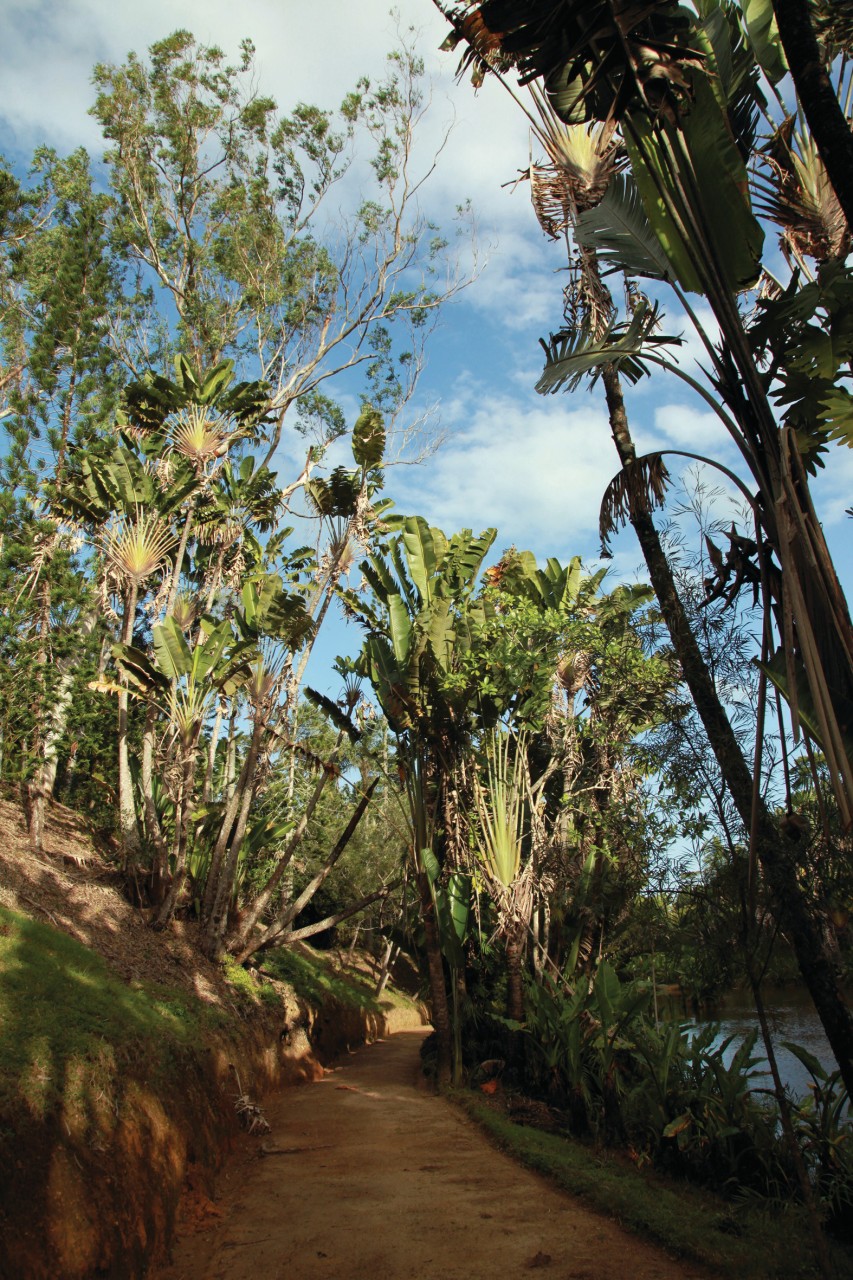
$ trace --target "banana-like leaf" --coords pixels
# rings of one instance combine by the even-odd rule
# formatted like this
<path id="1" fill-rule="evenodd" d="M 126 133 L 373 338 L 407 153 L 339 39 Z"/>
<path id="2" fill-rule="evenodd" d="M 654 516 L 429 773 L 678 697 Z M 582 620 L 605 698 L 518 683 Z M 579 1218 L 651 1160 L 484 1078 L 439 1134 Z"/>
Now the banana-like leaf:
<path id="1" fill-rule="evenodd" d="M 445 548 L 440 550 L 439 563 L 445 583 L 443 593 L 463 594 L 473 587 L 480 568 L 497 535 L 496 528 L 488 528 L 478 535 L 473 535 L 471 529 L 465 529 L 454 535 L 449 542 L 444 538 Z M 439 530 L 432 529 L 434 544 L 438 541 Z"/>
<path id="2" fill-rule="evenodd" d="M 373 555 L 368 560 L 361 563 L 360 568 L 362 573 L 376 596 L 382 603 L 387 605 L 390 599 L 401 595 L 384 559 L 378 555 Z"/>
<path id="3" fill-rule="evenodd" d="M 594 983 L 594 992 L 597 1006 L 603 1023 L 609 1024 L 613 1021 L 614 1015 L 619 1006 L 620 1001 L 621 985 L 618 977 L 612 966 L 606 961 L 602 961 L 598 968 Z"/>
<path id="4" fill-rule="evenodd" d="M 659 318 L 658 308 L 640 304 L 627 324 L 611 323 L 602 335 L 593 334 L 583 328 L 563 332 L 554 336 L 548 345 L 540 340 L 546 355 L 546 363 L 535 389 L 541 394 L 552 394 L 562 389 L 576 390 L 586 375 L 593 374 L 596 378 L 602 365 L 613 364 L 627 381 L 635 383 L 649 372 L 642 355 L 650 350 L 680 342 L 680 339 L 656 334 Z"/>
<path id="5" fill-rule="evenodd" d="M 442 670 L 448 673 L 452 663 L 455 639 L 454 621 L 450 611 L 450 602 L 445 599 L 435 599 L 430 610 L 426 627 L 426 634 L 430 649 Z"/>
<path id="6" fill-rule="evenodd" d="M 633 174 L 646 214 L 679 283 L 687 292 L 706 293 L 706 254 L 691 235 L 690 219 L 701 220 L 723 277 L 733 293 L 754 284 L 760 270 L 764 233 L 750 206 L 747 172 L 724 112 L 704 74 L 694 76 L 694 99 L 679 131 L 674 126 L 654 121 L 644 111 L 627 114 L 625 140 Z M 686 162 L 691 171 L 685 186 L 691 193 L 689 204 L 684 201 L 681 179 Z M 682 222 L 675 220 L 660 191 L 665 191 Z"/>
<path id="7" fill-rule="evenodd" d="M 408 660 L 412 633 L 411 619 L 406 604 L 398 593 L 388 597 L 387 603 L 389 614 L 389 623 L 390 635 L 396 660 L 401 666 L 405 666 Z"/>
<path id="8" fill-rule="evenodd" d="M 437 566 L 437 560 L 432 532 L 426 521 L 420 516 L 406 518 L 403 530 L 403 539 L 410 576 L 420 594 L 422 606 L 427 608 L 431 603 L 433 591 L 433 580 Z"/>
<path id="9" fill-rule="evenodd" d="M 620 173 L 614 176 L 599 204 L 580 214 L 574 228 L 574 238 L 580 246 L 596 253 L 603 266 L 646 278 L 672 280 L 674 274 L 666 253 L 648 219 L 635 182 L 629 174 Z"/>
<path id="10" fill-rule="evenodd" d="M 209 620 L 203 619 L 202 624 L 203 641 L 196 644 L 192 652 L 192 678 L 200 682 L 206 679 L 221 661 L 228 645 L 233 639 L 233 634 L 229 620 L 224 620 L 213 626 L 203 625 Z"/>
<path id="11" fill-rule="evenodd" d="M 370 469 L 379 466 L 383 459 L 386 441 L 386 437 L 383 416 L 379 410 L 367 404 L 362 410 L 353 428 L 352 443 L 352 450 L 355 461 L 361 468 Z"/>
<path id="12" fill-rule="evenodd" d="M 205 376 L 199 390 L 198 403 L 204 405 L 212 405 L 220 396 L 232 380 L 235 362 L 231 359 L 227 359 L 218 365 L 209 373 Z"/>
<path id="13" fill-rule="evenodd" d="M 402 539 L 398 537 L 391 541 L 388 551 L 398 579 L 399 588 L 411 613 L 416 613 L 419 606 L 415 587 L 410 579 L 408 566 L 404 557 L 402 547 Z"/>
<path id="14" fill-rule="evenodd" d="M 454 872 L 449 878 L 447 888 L 450 915 L 455 933 L 460 943 L 464 942 L 467 931 L 470 915 L 472 896 L 472 879 L 469 874 L 461 872 Z"/>
<path id="15" fill-rule="evenodd" d="M 155 659 L 159 671 L 170 680 L 177 680 L 191 673 L 193 665 L 193 655 L 180 628 L 173 617 L 166 617 L 162 624 L 155 625 L 152 630 Z"/>
<path id="16" fill-rule="evenodd" d="M 156 689 L 164 687 L 166 683 L 162 674 L 152 662 L 146 653 L 132 646 L 117 642 L 111 647 L 111 652 L 118 668 L 126 682 L 134 687 L 138 692 L 149 695 Z"/>
<path id="17" fill-rule="evenodd" d="M 197 399 L 197 394 L 200 389 L 199 384 L 193 369 L 185 355 L 180 353 L 174 357 L 174 364 L 176 372 L 177 384 L 183 391 L 190 394 L 193 399 Z"/>
<path id="18" fill-rule="evenodd" d="M 784 78 L 788 70 L 787 62 L 778 31 L 772 0 L 740 0 L 749 42 L 756 60 L 769 81 L 775 85 Z"/>

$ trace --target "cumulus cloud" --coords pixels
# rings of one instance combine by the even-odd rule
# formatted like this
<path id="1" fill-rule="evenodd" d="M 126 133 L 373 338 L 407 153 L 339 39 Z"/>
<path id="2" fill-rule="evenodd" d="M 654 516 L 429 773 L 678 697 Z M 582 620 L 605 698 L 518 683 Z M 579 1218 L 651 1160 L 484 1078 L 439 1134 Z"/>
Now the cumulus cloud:
<path id="1" fill-rule="evenodd" d="M 555 555 L 564 559 L 574 554 L 596 555 L 596 532 L 600 499 L 617 466 L 603 407 L 596 399 L 584 396 L 544 401 L 497 394 L 476 404 L 466 397 L 446 409 L 445 422 L 456 423 L 444 447 L 425 471 L 390 473 L 387 488 L 401 510 L 421 514 L 449 532 L 461 527 L 498 526 L 500 547 L 513 543 L 533 550 L 538 556 Z"/>

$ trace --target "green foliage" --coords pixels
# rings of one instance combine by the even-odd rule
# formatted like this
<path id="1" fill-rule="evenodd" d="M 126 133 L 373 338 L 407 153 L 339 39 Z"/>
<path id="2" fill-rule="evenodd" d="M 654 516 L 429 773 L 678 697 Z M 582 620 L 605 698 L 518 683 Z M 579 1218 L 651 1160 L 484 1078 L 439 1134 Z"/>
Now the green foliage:
<path id="1" fill-rule="evenodd" d="M 274 976 L 292 985 L 297 993 L 316 1007 L 320 1007 L 330 999 L 342 1005 L 380 1014 L 381 1008 L 373 995 L 373 988 L 366 980 L 351 973 L 338 974 L 333 971 L 330 964 L 322 955 L 312 952 L 304 946 L 291 948 L 279 947 L 267 953 L 264 963 L 266 969 Z"/>
<path id="2" fill-rule="evenodd" d="M 689 1263 L 704 1265 L 733 1280 L 763 1280 L 770 1274 L 784 1280 L 818 1275 L 804 1211 L 788 1203 L 782 1213 L 771 1215 L 758 1203 L 744 1203 L 733 1207 L 730 1202 L 697 1187 L 634 1167 L 621 1156 L 557 1135 L 516 1124 L 472 1095 L 456 1094 L 455 1098 L 492 1137 L 496 1145 L 593 1207 Z M 849 1256 L 837 1245 L 832 1253 L 842 1275 L 849 1266 Z"/>

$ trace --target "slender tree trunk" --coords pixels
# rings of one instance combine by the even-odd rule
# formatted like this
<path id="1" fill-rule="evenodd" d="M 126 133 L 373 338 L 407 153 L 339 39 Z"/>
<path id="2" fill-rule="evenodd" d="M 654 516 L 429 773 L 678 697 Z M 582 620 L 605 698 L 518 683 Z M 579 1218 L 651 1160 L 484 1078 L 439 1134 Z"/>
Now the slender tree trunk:
<path id="1" fill-rule="evenodd" d="M 125 687 L 118 696 L 118 813 L 120 834 L 126 869 L 135 870 L 141 849 L 141 843 L 134 798 L 128 746 L 128 717 L 129 695 Z M 128 646 L 132 641 L 138 589 L 135 581 L 129 589 L 125 604 L 125 613 L 122 640 Z"/>
<path id="2" fill-rule="evenodd" d="M 180 797 L 176 812 L 176 832 L 174 846 L 174 865 L 171 885 L 154 922 L 154 928 L 159 930 L 165 927 L 173 917 L 179 901 L 187 875 L 187 854 L 195 768 L 196 748 L 194 743 L 186 747 L 182 773 Z"/>
<path id="3" fill-rule="evenodd" d="M 55 663 L 58 681 L 53 700 L 53 707 L 47 718 L 43 747 L 43 761 L 37 775 L 37 788 L 46 800 L 52 796 L 58 767 L 58 748 L 66 727 L 71 704 L 75 677 L 79 663 L 79 653 L 75 652 Z M 100 613 L 93 609 L 84 615 L 78 630 L 76 639 L 82 647 L 94 630 Z"/>
<path id="4" fill-rule="evenodd" d="M 831 80 L 829 69 L 825 66 L 812 21 L 809 0 L 772 0 L 779 34 L 800 103 L 811 133 L 845 216 L 849 228 L 853 232 L 853 134 Z"/>
<path id="5" fill-rule="evenodd" d="M 505 953 L 507 976 L 507 999 L 506 1003 L 507 1017 L 521 1023 L 524 1019 L 524 1007 L 522 969 L 523 948 L 524 938 L 521 930 L 517 923 L 513 921 L 505 943 Z"/>
<path id="6" fill-rule="evenodd" d="M 240 928 L 233 941 L 233 947 L 245 949 L 255 928 L 272 900 L 302 839 L 330 776 L 330 771 L 324 767 L 318 778 L 305 810 L 300 819 L 281 858 L 266 883 L 244 915 Z M 329 760 L 334 760 L 338 753 L 344 734 L 340 730 Z"/>
<path id="7" fill-rule="evenodd" d="M 217 701 L 217 708 L 209 742 L 205 774 L 202 792 L 202 804 L 208 804 L 212 794 L 212 787 L 216 753 L 224 714 L 224 704 L 221 698 Z"/>
<path id="8" fill-rule="evenodd" d="M 300 941 L 329 929 L 358 913 L 377 901 L 384 900 L 400 886 L 402 880 L 398 880 L 366 896 L 341 911 L 312 924 L 291 932 L 287 936 L 287 943 Z"/>
<path id="9" fill-rule="evenodd" d="M 438 1045 L 437 1080 L 439 1085 L 450 1084 L 452 1072 L 452 1030 L 450 1012 L 434 902 L 428 877 L 424 871 L 417 870 L 415 876 L 420 899 L 430 986 L 431 1020 L 436 1033 Z"/>
<path id="10" fill-rule="evenodd" d="M 170 616 L 173 612 L 183 563 L 194 517 L 194 510 L 191 506 L 186 515 L 179 545 L 176 555 L 165 609 L 165 616 Z"/>
<path id="11" fill-rule="evenodd" d="M 161 904 L 165 895 L 168 870 L 168 850 L 155 805 L 153 787 L 153 769 L 157 708 L 152 705 L 148 711 L 143 733 L 141 763 L 141 784 L 143 799 L 143 815 L 146 838 L 153 851 L 151 882 L 151 896 L 155 905 Z"/>
<path id="12" fill-rule="evenodd" d="M 853 1019 L 840 991 L 837 970 L 826 954 L 818 925 L 809 909 L 798 878 L 799 851 L 794 840 L 776 824 L 760 797 L 755 820 L 756 850 L 768 885 L 779 909 L 783 925 L 793 945 L 801 971 L 841 1071 L 848 1093 L 853 1087 Z M 686 682 L 719 767 L 746 830 L 750 830 L 753 819 L 753 779 L 696 640 L 647 505 L 641 501 L 634 503 L 630 516 L 649 571 L 650 578 Z M 610 365 L 602 371 L 613 438 L 623 467 L 636 459 L 618 376 Z"/>
<path id="13" fill-rule="evenodd" d="M 206 954 L 212 959 L 219 959 L 223 951 L 230 904 L 235 882 L 238 862 L 255 788 L 255 778 L 264 725 L 262 709 L 257 707 L 250 746 L 238 788 L 226 815 L 211 865 L 211 876 L 215 865 L 219 868 L 205 933 L 204 945 Z M 224 853 L 230 837 L 230 847 L 226 858 Z M 232 808 L 236 814 L 229 823 Z"/>
<path id="14" fill-rule="evenodd" d="M 204 925 L 209 923 L 223 871 L 223 865 L 230 839 L 238 814 L 245 785 L 249 775 L 249 765 L 256 734 L 261 732 L 256 718 L 249 751 L 236 784 L 232 784 L 226 795 L 225 809 L 208 870 L 202 904 L 201 918 Z"/>
<path id="15" fill-rule="evenodd" d="M 255 940 L 251 940 L 252 925 L 246 933 L 242 927 L 235 943 L 242 946 L 237 955 L 237 961 L 242 964 L 254 952 L 265 948 L 288 931 L 289 927 L 323 884 L 344 852 L 364 813 L 379 781 L 377 777 L 360 800 L 344 831 L 339 838 L 322 867 L 294 901 L 285 907 L 276 920 Z"/>

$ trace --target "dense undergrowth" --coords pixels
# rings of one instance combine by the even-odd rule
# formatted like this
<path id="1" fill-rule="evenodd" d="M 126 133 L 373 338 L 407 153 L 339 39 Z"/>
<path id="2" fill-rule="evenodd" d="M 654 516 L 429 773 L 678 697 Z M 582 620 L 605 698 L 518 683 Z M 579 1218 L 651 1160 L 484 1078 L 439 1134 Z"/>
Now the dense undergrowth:
<path id="1" fill-rule="evenodd" d="M 579 982 L 571 993 L 548 980 L 527 986 L 524 1022 L 515 1022 L 495 1012 L 470 1009 L 463 1031 L 463 1051 L 468 1083 L 483 1090 L 478 1100 L 462 1094 L 466 1106 L 498 1140 L 524 1160 L 681 1255 L 720 1268 L 726 1275 L 783 1276 L 808 1275 L 813 1246 L 794 1147 L 783 1131 L 779 1102 L 757 1079 L 765 1064 L 753 1034 L 737 1045 L 710 1026 L 699 1031 L 675 1021 L 656 1024 L 651 1012 L 652 991 L 648 982 L 621 981 L 613 968 L 603 961 L 592 983 Z M 853 1136 L 847 1098 L 837 1072 L 831 1075 L 804 1050 L 789 1046 L 811 1073 L 812 1086 L 806 1099 L 786 1099 L 793 1138 L 823 1227 L 836 1254 L 838 1274 L 853 1274 Z M 518 1128 L 513 1118 L 548 1132 Z"/>

